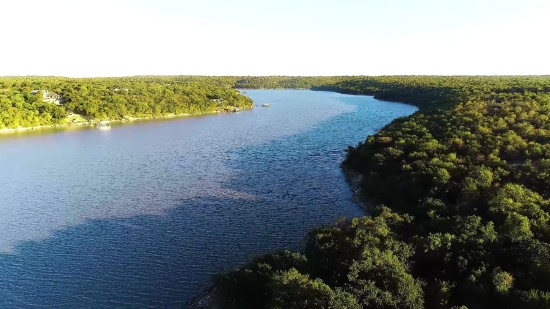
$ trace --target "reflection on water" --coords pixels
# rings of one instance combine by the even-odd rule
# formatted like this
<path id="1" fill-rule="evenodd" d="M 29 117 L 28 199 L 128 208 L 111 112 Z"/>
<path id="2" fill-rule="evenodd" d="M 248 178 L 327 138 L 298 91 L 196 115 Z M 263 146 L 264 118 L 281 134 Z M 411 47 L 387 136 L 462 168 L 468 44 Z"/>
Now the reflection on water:
<path id="1" fill-rule="evenodd" d="M 299 249 L 306 231 L 312 227 L 331 223 L 340 216 L 357 216 L 364 213 L 351 200 L 351 193 L 339 168 L 346 147 L 361 140 L 394 118 L 412 113 L 416 108 L 407 105 L 377 101 L 369 97 L 296 90 L 257 90 L 246 93 L 258 103 L 270 102 L 271 107 L 236 113 L 116 126 L 110 131 L 90 130 L 66 131 L 58 130 L 53 134 L 5 136 L 0 139 L 0 246 L 0 307 L 24 308 L 43 307 L 65 308 L 84 307 L 96 308 L 164 306 L 172 307 L 187 302 L 197 290 L 207 284 L 209 275 L 217 271 L 238 266 L 255 255 L 279 248 Z"/>

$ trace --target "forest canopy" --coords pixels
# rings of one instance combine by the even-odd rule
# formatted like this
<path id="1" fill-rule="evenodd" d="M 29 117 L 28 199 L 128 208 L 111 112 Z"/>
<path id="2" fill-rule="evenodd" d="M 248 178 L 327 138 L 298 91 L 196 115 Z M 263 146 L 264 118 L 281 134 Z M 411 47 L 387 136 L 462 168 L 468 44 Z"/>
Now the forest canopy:
<path id="1" fill-rule="evenodd" d="M 69 115 L 76 114 L 87 120 L 118 120 L 134 117 L 159 117 L 167 115 L 196 114 L 247 108 L 252 107 L 252 101 L 231 88 L 233 79 L 229 80 L 187 76 L 179 77 L 157 77 L 141 76 L 139 77 L 109 78 L 81 78 L 43 77 L 8 77 L 0 78 L 0 128 L 15 129 L 21 127 L 29 127 L 66 124 L 70 121 Z"/>
<path id="2" fill-rule="evenodd" d="M 239 269 L 217 275 L 214 279 L 215 295 L 225 308 L 550 308 L 550 76 L 456 77 L 413 76 L 384 77 L 293 78 L 289 77 L 251 78 L 239 82 L 241 87 L 305 88 L 371 95 L 379 99 L 411 103 L 421 108 L 416 114 L 396 120 L 354 147 L 349 147 L 343 167 L 346 171 L 362 177 L 361 193 L 370 203 L 369 216 L 344 220 L 331 227 L 319 228 L 309 232 L 303 252 L 282 251 L 259 257 Z"/>

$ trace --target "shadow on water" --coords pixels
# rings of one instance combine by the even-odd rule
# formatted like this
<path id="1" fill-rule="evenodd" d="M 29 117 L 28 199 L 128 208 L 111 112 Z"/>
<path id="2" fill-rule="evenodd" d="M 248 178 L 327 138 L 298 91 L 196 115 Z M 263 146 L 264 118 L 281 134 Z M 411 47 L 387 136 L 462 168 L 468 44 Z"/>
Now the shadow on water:
<path id="1" fill-rule="evenodd" d="M 15 249 L 15 254 L 0 254 L 0 268 L 11 278 L 3 278 L 3 286 L 0 290 L 0 303 L 10 299 L 9 308 L 107 308 L 161 306 L 174 306 L 185 304 L 201 286 L 199 282 L 206 284 L 211 273 L 250 258 L 256 253 L 260 253 L 263 247 L 257 238 L 280 243 L 280 239 L 267 231 L 250 205 L 228 205 L 228 200 L 212 198 L 186 201 L 185 206 L 171 209 L 164 215 L 153 216 L 149 215 L 133 217 L 128 219 L 91 220 L 84 224 L 55 232 L 53 236 L 43 241 L 19 243 Z M 199 208 L 203 214 L 200 221 L 188 216 L 187 208 Z"/>
<path id="2" fill-rule="evenodd" d="M 335 116 L 295 135 L 282 137 L 266 143 L 229 151 L 229 166 L 233 171 L 232 177 L 222 183 L 220 194 L 183 200 L 178 207 L 170 209 L 161 215 L 142 215 L 124 219 L 89 220 L 83 224 L 58 231 L 45 240 L 20 242 L 16 247 L 14 254 L 0 254 L 0 306 L 14 308 L 105 308 L 130 307 L 134 308 L 157 307 L 177 308 L 183 306 L 201 289 L 205 288 L 211 274 L 236 267 L 258 255 L 280 248 L 299 250 L 303 245 L 305 233 L 311 228 L 331 223 L 341 216 L 363 216 L 363 211 L 351 201 L 351 192 L 339 167 L 348 145 L 356 144 L 375 131 L 364 122 L 373 121 L 386 123 L 397 117 L 412 113 L 415 109 L 376 101 L 372 103 L 384 105 L 384 111 L 378 114 L 350 95 L 341 100 L 356 107 L 355 111 Z"/>

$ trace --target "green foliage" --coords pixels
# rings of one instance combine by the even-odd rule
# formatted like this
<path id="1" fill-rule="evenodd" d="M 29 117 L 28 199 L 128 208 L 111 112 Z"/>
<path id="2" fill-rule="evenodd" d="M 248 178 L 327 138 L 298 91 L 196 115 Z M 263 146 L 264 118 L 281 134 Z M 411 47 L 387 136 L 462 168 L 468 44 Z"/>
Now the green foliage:
<path id="1" fill-rule="evenodd" d="M 267 302 L 272 300 L 274 294 L 270 285 L 273 281 L 274 277 L 291 270 L 300 271 L 307 274 L 310 266 L 305 256 L 301 254 L 288 251 L 282 251 L 277 253 L 260 257 L 256 259 L 247 266 L 233 272 L 216 276 L 214 281 L 221 299 L 224 304 L 224 308 L 262 308 Z"/>
<path id="2" fill-rule="evenodd" d="M 269 285 L 274 294 L 265 307 L 275 309 L 285 309 L 289 308 L 296 309 L 306 309 L 329 308 L 333 309 L 356 308 L 360 308 L 354 297 L 348 293 L 342 290 L 333 291 L 329 286 L 325 284 L 319 279 L 311 280 L 308 275 L 302 274 L 293 268 L 288 271 L 275 273 Z"/>
<path id="3" fill-rule="evenodd" d="M 252 107 L 252 101 L 231 88 L 236 78 L 174 77 L 148 77 L 105 78 L 87 78 L 77 79 L 53 77 L 30 77 L 0 78 L 0 129 L 63 124 L 67 122 L 67 114 L 76 113 L 90 120 L 117 120 L 133 117 L 158 117 L 167 115 L 194 114 L 221 111 L 230 111 L 235 107 L 243 109 Z M 41 90 L 54 91 L 63 98 L 58 102 L 44 101 Z M 35 95 L 30 93 L 34 90 L 39 90 Z"/>
<path id="4" fill-rule="evenodd" d="M 372 208 L 373 217 L 355 218 L 331 227 L 312 230 L 308 236 L 301 265 L 294 270 L 285 269 L 264 276 L 263 294 L 240 294 L 243 299 L 254 300 L 257 309 L 277 302 L 277 308 L 293 308 L 294 304 L 314 304 L 319 308 L 330 308 L 326 300 L 341 290 L 353 301 L 349 307 L 370 308 L 550 308 L 550 76 L 501 77 L 483 77 L 388 76 L 384 77 L 255 77 L 238 79 L 236 85 L 243 88 L 305 88 L 371 95 L 384 100 L 398 101 L 417 105 L 421 110 L 411 116 L 397 119 L 355 147 L 349 147 L 343 167 L 362 175 L 362 193 L 374 203 L 389 206 Z M 225 275 L 230 277 L 247 270 L 256 275 L 265 274 L 249 265 Z M 231 282 L 233 288 L 249 281 L 236 280 Z M 227 287 L 226 283 L 217 281 L 217 287 Z"/>
<path id="5" fill-rule="evenodd" d="M 377 218 L 365 217 L 342 222 L 337 227 L 317 229 L 309 233 L 305 253 L 301 255 L 297 253 L 283 252 L 258 258 L 245 267 L 216 277 L 214 281 L 225 308 L 423 308 L 423 294 L 421 283 L 411 275 L 408 259 L 413 253 L 413 248 L 402 241 L 392 229 L 398 230 L 408 224 L 405 219 L 384 208 Z"/>
<path id="6" fill-rule="evenodd" d="M 525 304 L 523 308 L 536 309 L 550 308 L 550 293 L 537 290 L 531 290 L 519 292 L 519 299 Z"/>
<path id="7" fill-rule="evenodd" d="M 502 271 L 499 269 L 495 269 L 493 273 L 493 283 L 496 291 L 500 293 L 506 293 L 512 288 L 514 279 L 512 275 L 509 273 Z"/>
<path id="8" fill-rule="evenodd" d="M 550 234 L 550 208 L 546 158 L 550 155 L 549 139 L 550 123 L 548 118 L 550 77 L 411 77 L 402 79 L 394 84 L 375 85 L 376 77 L 356 84 L 351 81 L 337 84 L 335 88 L 355 85 L 351 92 L 370 94 L 388 99 L 416 104 L 422 109 L 410 117 L 398 119 L 356 147 L 349 148 L 344 166 L 363 175 L 363 190 L 367 198 L 386 204 L 398 212 L 413 215 L 417 233 L 408 240 L 415 245 L 416 253 L 409 259 L 413 262 L 412 276 L 426 282 L 425 291 L 425 306 L 435 308 L 465 305 L 469 308 L 496 307 L 516 308 L 539 302 L 538 296 L 527 297 L 527 291 L 542 291 L 542 295 L 550 290 L 548 261 Z M 506 294 L 506 302 L 502 302 L 502 294 Z"/>

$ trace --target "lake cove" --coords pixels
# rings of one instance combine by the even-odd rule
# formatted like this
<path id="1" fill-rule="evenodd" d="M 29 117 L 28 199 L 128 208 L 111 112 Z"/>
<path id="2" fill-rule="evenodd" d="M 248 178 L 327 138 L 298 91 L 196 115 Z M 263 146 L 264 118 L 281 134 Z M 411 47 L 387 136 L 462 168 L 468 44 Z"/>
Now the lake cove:
<path id="1" fill-rule="evenodd" d="M 379 101 L 369 97 L 303 90 L 246 90 L 256 105 L 269 104 L 269 108 L 258 108 L 237 113 L 115 125 L 108 131 L 89 129 L 44 131 L 52 134 L 25 133 L 0 136 L 0 234 L 0 308 L 40 308 L 51 306 L 58 308 L 92 307 L 97 308 L 122 307 L 144 308 L 152 306 L 177 307 L 184 304 L 209 284 L 210 274 L 240 266 L 256 255 L 282 248 L 299 250 L 303 244 L 303 237 L 310 228 L 333 223 L 339 217 L 361 216 L 365 212 L 352 201 L 352 193 L 340 168 L 347 146 L 357 144 L 395 118 L 413 113 L 417 109 L 409 105 Z"/>

